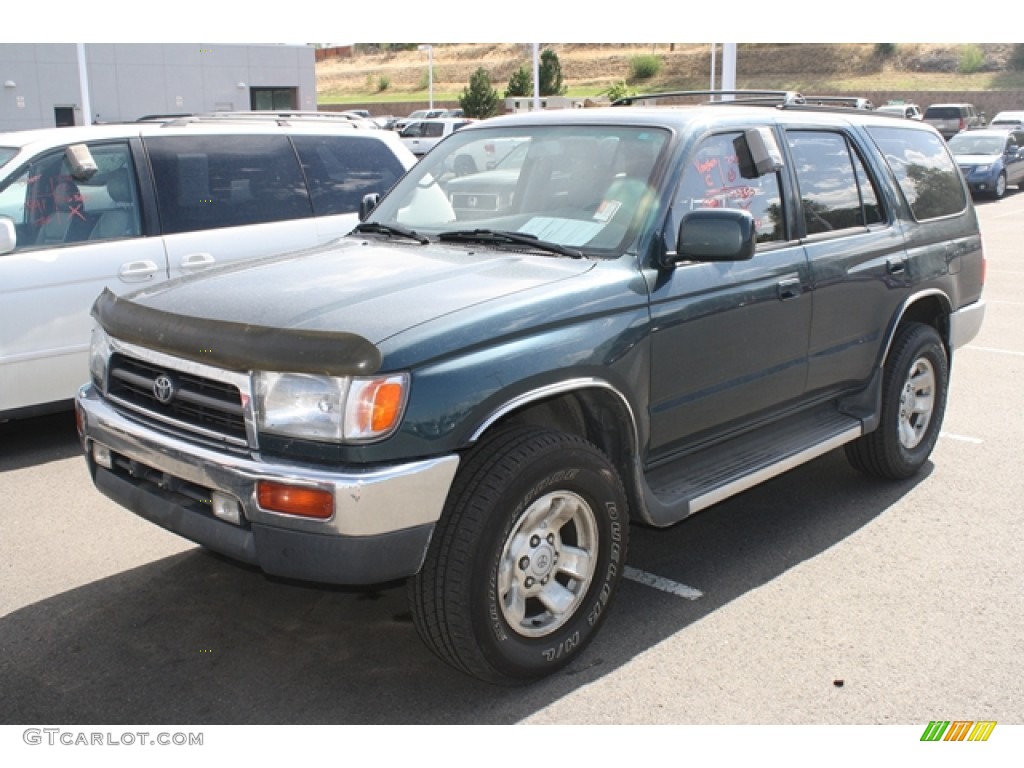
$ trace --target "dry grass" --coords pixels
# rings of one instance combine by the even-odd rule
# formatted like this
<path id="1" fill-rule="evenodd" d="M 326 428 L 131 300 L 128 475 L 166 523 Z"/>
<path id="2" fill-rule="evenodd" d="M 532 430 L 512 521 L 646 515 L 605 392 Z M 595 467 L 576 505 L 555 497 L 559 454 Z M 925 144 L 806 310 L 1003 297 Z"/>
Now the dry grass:
<path id="1" fill-rule="evenodd" d="M 957 72 L 965 50 L 962 44 L 899 44 L 891 57 L 880 58 L 874 44 L 742 44 L 737 54 L 737 88 L 787 88 L 809 92 L 873 90 L 980 90 L 1024 87 L 1024 73 L 1010 72 L 1007 65 L 1013 44 L 986 44 L 977 46 L 984 52 L 984 70 L 970 75 Z M 630 86 L 639 91 L 709 87 L 709 44 L 543 44 L 557 53 L 570 95 L 592 96 L 629 77 L 631 57 L 654 53 L 662 58 L 662 68 L 656 77 Z M 350 59 L 324 61 L 317 66 L 318 99 L 322 103 L 383 99 L 391 101 L 424 99 L 426 92 L 426 54 L 417 50 L 395 53 L 363 54 Z M 511 74 L 520 66 L 532 67 L 532 46 L 520 44 L 434 44 L 434 98 L 456 98 L 479 66 L 488 70 L 494 87 L 502 94 Z M 390 83 L 387 89 L 379 90 L 382 77 Z"/>

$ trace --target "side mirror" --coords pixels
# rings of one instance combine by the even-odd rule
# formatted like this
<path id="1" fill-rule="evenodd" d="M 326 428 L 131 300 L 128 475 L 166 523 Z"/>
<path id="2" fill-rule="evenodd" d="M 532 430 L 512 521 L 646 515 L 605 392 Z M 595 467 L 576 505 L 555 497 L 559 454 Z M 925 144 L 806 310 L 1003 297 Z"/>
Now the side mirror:
<path id="1" fill-rule="evenodd" d="M 664 254 L 668 264 L 684 261 L 713 262 L 746 261 L 752 258 L 755 251 L 756 239 L 754 219 L 748 211 L 733 209 L 698 209 L 684 214 L 677 235 L 677 251 Z"/>
<path id="2" fill-rule="evenodd" d="M 363 196 L 361 200 L 358 215 L 360 223 L 365 220 L 373 209 L 377 206 L 380 200 L 380 193 L 370 193 Z"/>
<path id="3" fill-rule="evenodd" d="M 15 222 L 9 216 L 0 216 L 0 256 L 14 251 L 17 245 L 17 234 Z"/>

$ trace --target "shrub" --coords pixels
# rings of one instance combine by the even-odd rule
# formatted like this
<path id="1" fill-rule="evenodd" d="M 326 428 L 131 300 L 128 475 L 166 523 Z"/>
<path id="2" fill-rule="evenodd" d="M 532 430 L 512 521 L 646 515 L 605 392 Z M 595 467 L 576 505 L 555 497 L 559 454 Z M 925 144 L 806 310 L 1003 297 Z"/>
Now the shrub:
<path id="1" fill-rule="evenodd" d="M 538 70 L 539 96 L 551 96 L 564 95 L 567 91 L 567 86 L 564 82 L 560 63 L 557 54 L 548 48 L 541 53 Z"/>
<path id="2" fill-rule="evenodd" d="M 481 66 L 471 76 L 469 84 L 459 98 L 459 103 L 466 117 L 483 119 L 495 115 L 498 110 L 498 96 L 496 90 L 492 87 L 489 73 Z"/>
<path id="3" fill-rule="evenodd" d="M 875 43 L 875 55 L 883 59 L 889 58 L 894 55 L 897 49 L 897 44 L 893 43 Z"/>
<path id="4" fill-rule="evenodd" d="M 511 76 L 505 91 L 505 97 L 523 97 L 532 95 L 533 87 L 531 74 L 524 66 L 520 66 Z"/>
<path id="5" fill-rule="evenodd" d="M 621 80 L 613 85 L 603 92 L 608 98 L 612 102 L 624 97 L 636 95 L 636 91 L 628 86 L 625 80 Z"/>
<path id="6" fill-rule="evenodd" d="M 629 62 L 631 75 L 631 80 L 644 80 L 649 79 L 657 75 L 661 68 L 662 60 L 659 56 L 652 54 L 643 54 L 632 57 Z"/>
<path id="7" fill-rule="evenodd" d="M 963 74 L 971 74 L 981 71 L 985 62 L 985 57 L 983 52 L 978 46 L 971 44 L 964 46 L 961 52 L 958 70 Z"/>
<path id="8" fill-rule="evenodd" d="M 377 80 L 377 90 L 380 92 L 386 91 L 391 85 L 391 80 L 389 76 L 385 75 L 380 75 Z"/>

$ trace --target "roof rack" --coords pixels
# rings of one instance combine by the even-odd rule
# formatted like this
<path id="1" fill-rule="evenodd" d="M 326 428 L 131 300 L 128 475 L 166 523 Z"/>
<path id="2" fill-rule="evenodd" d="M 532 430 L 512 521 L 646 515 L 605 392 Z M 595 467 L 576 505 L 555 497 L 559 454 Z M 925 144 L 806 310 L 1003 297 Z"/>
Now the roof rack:
<path id="1" fill-rule="evenodd" d="M 710 97 L 705 100 L 695 102 L 699 104 L 722 104 L 780 106 L 789 106 L 803 103 L 804 97 L 796 91 L 778 90 L 713 90 L 695 90 L 662 92 L 622 97 L 612 102 L 611 106 L 631 106 L 643 101 L 692 99 L 700 97 Z"/>
<path id="2" fill-rule="evenodd" d="M 630 106 L 647 101 L 669 102 L 673 105 L 689 104 L 704 104 L 771 106 L 782 109 L 819 110 L 873 110 L 872 102 L 868 98 L 851 96 L 805 96 L 797 91 L 777 90 L 699 90 L 695 91 L 681 91 L 663 92 L 623 97 L 613 102 L 611 106 Z"/>
<path id="3" fill-rule="evenodd" d="M 813 96 L 809 95 L 805 97 L 806 105 L 817 106 L 834 106 L 845 107 L 854 109 L 869 110 L 875 109 L 872 103 L 869 99 L 862 97 L 832 96 Z"/>
<path id="4" fill-rule="evenodd" d="M 304 121 L 327 122 L 354 128 L 369 127 L 370 121 L 359 116 L 340 112 L 291 111 L 215 111 L 182 115 L 152 116 L 140 120 L 160 122 L 165 126 L 179 126 L 201 122 L 249 122 L 270 121 L 283 125 Z"/>

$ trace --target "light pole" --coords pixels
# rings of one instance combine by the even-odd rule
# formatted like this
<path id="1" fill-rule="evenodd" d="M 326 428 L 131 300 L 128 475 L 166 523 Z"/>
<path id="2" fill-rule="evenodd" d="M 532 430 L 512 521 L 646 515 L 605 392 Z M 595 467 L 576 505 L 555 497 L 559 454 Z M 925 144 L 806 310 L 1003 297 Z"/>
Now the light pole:
<path id="1" fill-rule="evenodd" d="M 428 82 L 429 104 L 429 108 L 433 110 L 433 78 L 432 55 L 432 45 L 428 44 L 418 45 L 418 50 L 428 52 Z"/>

